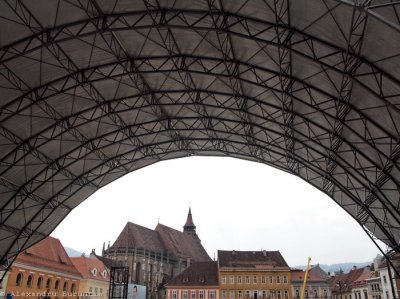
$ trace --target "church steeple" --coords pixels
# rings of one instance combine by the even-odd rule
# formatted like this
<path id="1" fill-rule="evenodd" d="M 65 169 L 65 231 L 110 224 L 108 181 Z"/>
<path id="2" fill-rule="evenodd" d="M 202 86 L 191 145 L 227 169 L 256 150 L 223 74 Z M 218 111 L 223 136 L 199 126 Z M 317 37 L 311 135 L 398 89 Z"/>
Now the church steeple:
<path id="1" fill-rule="evenodd" d="M 183 227 L 183 231 L 187 233 L 197 234 L 196 233 L 196 227 L 193 222 L 191 210 L 191 207 L 189 207 L 189 210 L 186 222 L 184 226 Z"/>

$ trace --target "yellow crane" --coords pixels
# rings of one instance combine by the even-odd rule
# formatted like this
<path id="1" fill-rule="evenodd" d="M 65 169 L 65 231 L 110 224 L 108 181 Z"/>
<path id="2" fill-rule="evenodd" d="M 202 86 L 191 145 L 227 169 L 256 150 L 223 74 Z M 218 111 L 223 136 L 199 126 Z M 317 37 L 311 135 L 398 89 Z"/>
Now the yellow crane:
<path id="1" fill-rule="evenodd" d="M 300 299 L 304 299 L 304 296 L 306 285 L 308 274 L 311 258 L 312 257 L 308 257 L 308 261 L 307 264 L 304 278 L 303 283 L 302 289 L 301 290 Z"/>

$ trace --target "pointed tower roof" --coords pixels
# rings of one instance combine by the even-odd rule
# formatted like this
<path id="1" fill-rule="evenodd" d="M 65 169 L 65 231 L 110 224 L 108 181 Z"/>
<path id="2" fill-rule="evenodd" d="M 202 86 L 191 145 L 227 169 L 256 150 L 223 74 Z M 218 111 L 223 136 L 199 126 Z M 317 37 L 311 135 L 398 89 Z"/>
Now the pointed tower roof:
<path id="1" fill-rule="evenodd" d="M 183 227 L 184 232 L 194 232 L 196 231 L 196 227 L 193 222 L 191 210 L 191 207 L 189 207 L 189 210 L 186 222 L 184 226 Z"/>

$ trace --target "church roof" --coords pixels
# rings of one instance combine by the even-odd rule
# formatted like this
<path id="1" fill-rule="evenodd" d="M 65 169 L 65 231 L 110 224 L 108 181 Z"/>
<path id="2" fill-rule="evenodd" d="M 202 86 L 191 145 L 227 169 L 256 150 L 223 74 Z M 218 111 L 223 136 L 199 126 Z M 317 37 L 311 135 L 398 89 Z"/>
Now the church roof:
<path id="1" fill-rule="evenodd" d="M 195 235 L 187 234 L 161 224 L 158 224 L 155 230 L 159 233 L 160 238 L 162 241 L 167 251 L 171 253 L 176 257 L 183 257 L 181 258 L 189 257 L 197 261 L 210 261 L 211 259 L 208 255 L 201 243 L 200 239 Z"/>
<path id="2" fill-rule="evenodd" d="M 235 267 L 258 268 L 274 268 L 272 269 L 281 268 L 289 268 L 286 262 L 283 257 L 279 251 L 223 251 L 219 250 L 218 255 L 219 267 Z"/>
<path id="3" fill-rule="evenodd" d="M 22 264 L 29 266 L 38 267 L 58 272 L 65 274 L 68 274 L 80 277 L 81 275 L 74 266 L 59 239 L 54 238 L 49 236 L 21 253 L 16 257 L 16 262 Z"/>
<path id="4" fill-rule="evenodd" d="M 143 249 L 166 254 L 169 254 L 177 258 L 190 258 L 196 261 L 210 261 L 211 259 L 203 247 L 197 235 L 186 234 L 164 225 L 158 224 L 154 230 L 129 222 L 128 222 L 111 248 L 119 247 L 117 248 L 132 248 Z"/>
<path id="5" fill-rule="evenodd" d="M 151 229 L 129 222 L 128 222 L 113 245 L 112 247 L 118 247 L 144 249 L 156 252 L 165 252 L 165 249 L 157 232 Z"/>
<path id="6" fill-rule="evenodd" d="M 171 280 L 167 285 L 167 289 L 169 287 L 183 286 L 181 287 L 188 286 L 214 286 L 218 287 L 218 267 L 217 262 L 213 261 L 209 261 L 207 262 L 197 262 L 193 264 Z"/>

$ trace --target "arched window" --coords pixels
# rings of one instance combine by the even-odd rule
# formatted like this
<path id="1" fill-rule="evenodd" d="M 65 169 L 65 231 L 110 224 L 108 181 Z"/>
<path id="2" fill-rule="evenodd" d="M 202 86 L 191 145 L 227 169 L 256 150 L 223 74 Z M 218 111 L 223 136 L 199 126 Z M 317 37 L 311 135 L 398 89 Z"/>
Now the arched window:
<path id="1" fill-rule="evenodd" d="M 63 290 L 65 293 L 68 289 L 68 282 L 64 282 L 63 286 Z"/>
<path id="2" fill-rule="evenodd" d="M 57 290 L 59 289 L 59 280 L 56 280 L 55 283 L 54 289 Z"/>
<path id="3" fill-rule="evenodd" d="M 32 286 L 33 276 L 31 275 L 29 275 L 27 281 L 27 288 L 31 288 Z"/>
<path id="4" fill-rule="evenodd" d="M 75 292 L 75 283 L 72 283 L 71 288 L 71 293 Z"/>
<path id="5" fill-rule="evenodd" d="M 42 284 L 43 280 L 42 276 L 39 276 L 38 280 L 37 281 L 37 288 L 40 289 L 42 288 Z"/>
<path id="6" fill-rule="evenodd" d="M 50 289 L 51 287 L 51 280 L 49 277 L 46 282 L 46 289 Z"/>
<path id="7" fill-rule="evenodd" d="M 16 278 L 16 284 L 17 286 L 21 286 L 22 284 L 23 277 L 22 273 L 18 273 L 18 274 Z"/>

